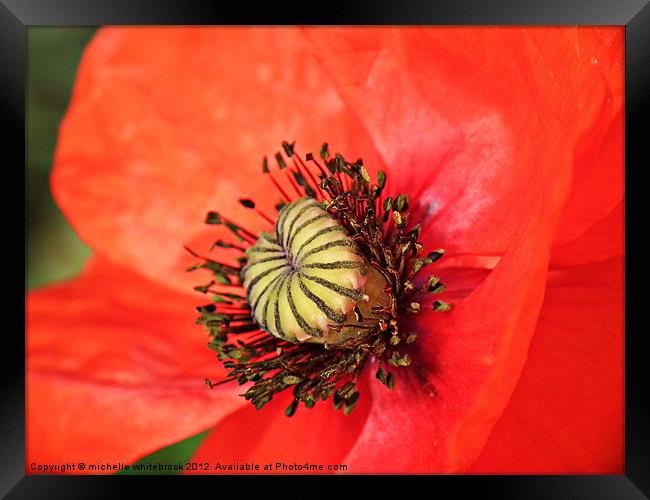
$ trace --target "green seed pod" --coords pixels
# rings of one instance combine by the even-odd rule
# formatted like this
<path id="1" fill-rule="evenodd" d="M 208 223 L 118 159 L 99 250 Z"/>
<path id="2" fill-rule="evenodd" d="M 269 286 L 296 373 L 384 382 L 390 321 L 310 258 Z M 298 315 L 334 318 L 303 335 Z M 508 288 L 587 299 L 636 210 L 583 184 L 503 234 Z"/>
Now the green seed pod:
<path id="1" fill-rule="evenodd" d="M 353 310 L 357 305 L 362 317 L 369 315 L 372 305 L 387 303 L 383 290 L 387 284 L 382 276 L 367 262 L 354 241 L 332 215 L 315 199 L 306 197 L 287 204 L 280 211 L 273 234 L 263 232 L 256 243 L 246 251 L 247 263 L 242 270 L 242 280 L 255 321 L 268 333 L 291 342 L 307 342 L 335 344 L 364 333 L 357 328 L 337 326 L 359 321 Z"/>

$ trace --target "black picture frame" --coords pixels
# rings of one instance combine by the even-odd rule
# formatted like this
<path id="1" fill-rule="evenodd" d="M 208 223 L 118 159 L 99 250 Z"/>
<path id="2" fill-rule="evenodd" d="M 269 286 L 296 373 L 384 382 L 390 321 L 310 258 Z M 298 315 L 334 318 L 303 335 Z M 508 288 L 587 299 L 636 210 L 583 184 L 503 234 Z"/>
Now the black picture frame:
<path id="1" fill-rule="evenodd" d="M 382 487 L 389 480 L 399 480 L 405 488 L 413 482 L 431 482 L 432 492 L 453 491 L 455 496 L 476 495 L 498 498 L 561 498 L 628 499 L 650 497 L 650 392 L 643 381 L 650 380 L 641 302 L 646 273 L 643 231 L 632 230 L 643 220 L 643 182 L 637 178 L 650 164 L 644 122 L 648 121 L 648 104 L 650 92 L 650 9 L 647 0 L 565 0 L 553 2 L 538 0 L 504 0 L 481 2 L 469 0 L 442 1 L 421 0 L 375 2 L 357 0 L 330 2 L 309 10 L 306 3 L 291 6 L 274 2 L 251 6 L 241 2 L 206 0 L 182 1 L 164 0 L 0 0 L 0 72 L 1 130 L 15 161 L 5 163 L 5 174 L 18 172 L 18 165 L 25 162 L 25 107 L 26 29 L 31 26 L 78 26 L 150 24 L 326 24 L 349 25 L 359 24 L 504 25 L 624 25 L 626 46 L 625 144 L 626 166 L 626 387 L 625 474 L 609 476 L 444 476 L 372 477 L 372 483 Z M 134 491 L 134 484 L 145 482 L 148 494 L 169 493 L 171 485 L 185 489 L 193 482 L 206 480 L 198 477 L 25 476 L 25 338 L 11 327 L 5 329 L 1 367 L 3 391 L 0 431 L 0 494 L 15 498 L 50 498 L 55 497 L 96 498 L 123 496 Z M 25 233 L 25 217 L 18 217 L 15 202 L 5 188 L 3 223 L 18 236 Z M 294 491 L 308 491 L 316 487 L 347 488 L 354 477 L 342 476 L 334 478 L 302 478 Z M 18 262 L 25 262 L 25 250 L 10 244 L 5 268 L 16 269 L 15 277 L 5 276 L 5 288 L 21 290 Z M 16 328 L 25 331 L 24 294 L 12 293 L 5 303 L 5 310 L 17 318 Z M 220 478 L 220 485 L 227 480 L 242 484 L 250 478 Z M 278 481 L 263 476 L 259 481 Z"/>

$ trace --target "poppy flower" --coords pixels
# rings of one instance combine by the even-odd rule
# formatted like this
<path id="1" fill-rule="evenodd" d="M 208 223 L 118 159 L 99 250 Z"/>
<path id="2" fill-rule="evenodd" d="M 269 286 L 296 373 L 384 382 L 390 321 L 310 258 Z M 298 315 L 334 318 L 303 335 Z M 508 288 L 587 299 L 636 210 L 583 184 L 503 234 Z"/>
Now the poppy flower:
<path id="1" fill-rule="evenodd" d="M 27 463 L 75 461 L 129 463 L 160 448 L 210 428 L 192 461 L 209 463 L 266 462 L 345 464 L 350 472 L 621 473 L 623 465 L 623 183 L 623 28 L 104 28 L 91 41 L 82 60 L 69 109 L 61 127 L 51 186 L 59 207 L 95 255 L 79 277 L 28 294 Z M 392 392 L 377 381 L 371 361 L 359 382 L 361 397 L 349 416 L 322 402 L 285 417 L 291 391 L 282 392 L 259 411 L 238 395 L 243 391 L 236 383 L 207 388 L 203 380 L 224 378 L 227 371 L 208 348 L 206 331 L 195 323 L 195 307 L 205 298 L 193 290 L 200 278 L 184 270 L 197 261 L 182 248 L 208 249 L 224 226 L 204 226 L 203 214 L 215 209 L 255 232 L 268 231 L 269 224 L 238 202 L 247 197 L 271 214 L 278 194 L 261 171 L 260 158 L 274 153 L 285 138 L 306 151 L 316 151 L 325 140 L 346 157 L 361 158 L 373 180 L 381 169 L 387 174 L 386 194 L 407 193 L 413 222 L 421 222 L 424 248 L 447 250 L 434 269 L 448 288 L 439 296 L 454 307 L 444 315 L 428 306 L 402 320 L 417 334 L 410 366 L 401 370 Z M 233 258 L 225 248 L 210 254 Z"/>

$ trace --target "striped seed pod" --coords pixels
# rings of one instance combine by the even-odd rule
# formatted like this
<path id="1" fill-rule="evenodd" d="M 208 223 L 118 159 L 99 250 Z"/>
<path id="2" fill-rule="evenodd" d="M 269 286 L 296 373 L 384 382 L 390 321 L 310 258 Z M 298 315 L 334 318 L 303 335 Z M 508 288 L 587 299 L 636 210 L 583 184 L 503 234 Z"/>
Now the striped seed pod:
<path id="1" fill-rule="evenodd" d="M 241 277 L 255 321 L 268 333 L 291 342 L 305 342 L 337 344 L 355 334 L 350 329 L 330 328 L 348 322 L 356 305 L 363 304 L 364 311 L 370 309 L 369 297 L 365 290 L 367 284 L 372 285 L 372 290 L 385 288 L 385 282 L 366 261 L 353 239 L 349 237 L 342 226 L 313 198 L 305 197 L 285 205 L 280 211 L 273 233 L 262 233 L 256 243 L 246 251 L 247 263 L 242 270 Z"/>

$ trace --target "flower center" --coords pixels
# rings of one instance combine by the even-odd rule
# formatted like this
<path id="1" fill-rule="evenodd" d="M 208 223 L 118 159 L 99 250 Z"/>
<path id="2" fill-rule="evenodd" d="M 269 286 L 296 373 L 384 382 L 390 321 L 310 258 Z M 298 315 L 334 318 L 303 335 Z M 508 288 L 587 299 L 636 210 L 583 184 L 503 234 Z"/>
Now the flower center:
<path id="1" fill-rule="evenodd" d="M 309 342 L 336 345 L 361 333 L 352 328 L 337 330 L 330 328 L 353 320 L 353 307 L 360 305 L 367 311 L 369 306 L 387 305 L 387 298 L 383 291 L 387 284 L 380 274 L 369 265 L 353 239 L 347 235 L 344 228 L 314 198 L 304 197 L 285 205 L 280 212 L 273 233 L 262 233 L 256 243 L 245 251 L 247 261 L 241 276 L 254 319 L 266 332 L 290 342 Z M 372 290 L 373 300 L 365 292 L 369 274 L 373 277 L 368 291 Z"/>
<path id="2" fill-rule="evenodd" d="M 318 401 L 333 397 L 335 407 L 350 413 L 358 400 L 357 382 L 367 364 L 372 360 L 379 364 L 375 377 L 392 390 L 396 379 L 393 370 L 411 365 L 410 351 L 417 334 L 399 327 L 401 317 L 420 312 L 423 292 L 437 293 L 445 289 L 437 276 L 430 276 L 423 282 L 418 273 L 444 255 L 443 249 L 421 257 L 420 224 L 410 225 L 408 197 L 401 194 L 393 198 L 382 196 L 387 176 L 380 171 L 374 183 L 360 160 L 352 164 L 339 154 L 331 156 L 326 143 L 321 149 L 319 162 L 311 153 L 302 160 L 291 143 L 283 142 L 284 154 L 275 154 L 279 172 L 272 172 L 265 157 L 262 168 L 282 197 L 275 220 L 260 211 L 252 200 L 241 199 L 242 205 L 257 212 L 272 226 L 271 231 L 257 235 L 215 212 L 209 212 L 207 224 L 224 224 L 239 242 L 217 241 L 214 246 L 240 252 L 239 265 L 227 264 L 190 252 L 204 261 L 189 269 L 207 268 L 215 277 L 209 284 L 194 287 L 199 292 L 212 295 L 212 303 L 196 308 L 201 314 L 196 323 L 205 325 L 210 336 L 209 346 L 230 371 L 225 379 L 215 382 L 205 381 L 210 387 L 232 381 L 251 385 L 243 395 L 259 409 L 280 392 L 293 387 L 294 400 L 285 412 L 290 417 L 301 403 L 310 408 Z M 430 306 L 437 311 L 448 311 L 451 305 L 436 299 Z M 293 200 L 287 193 L 293 189 L 297 195 Z"/>

